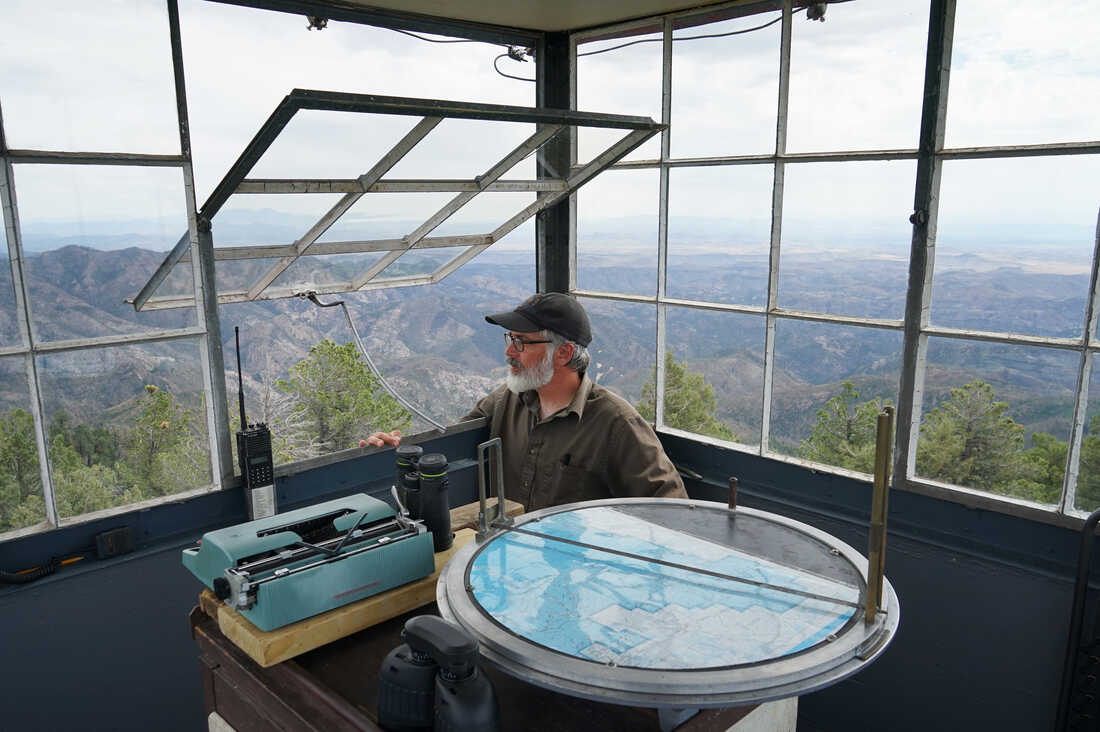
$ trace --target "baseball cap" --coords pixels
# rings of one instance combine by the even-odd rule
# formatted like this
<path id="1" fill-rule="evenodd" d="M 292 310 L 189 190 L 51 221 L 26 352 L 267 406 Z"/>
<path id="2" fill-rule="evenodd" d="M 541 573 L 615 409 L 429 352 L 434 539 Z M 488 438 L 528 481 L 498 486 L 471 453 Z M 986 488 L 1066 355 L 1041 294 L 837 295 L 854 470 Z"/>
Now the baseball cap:
<path id="1" fill-rule="evenodd" d="M 545 329 L 556 333 L 582 346 L 587 346 L 592 340 L 589 320 L 583 307 L 572 297 L 562 293 L 552 292 L 535 294 L 516 307 L 513 311 L 485 316 L 486 321 L 516 332 L 531 332 Z"/>

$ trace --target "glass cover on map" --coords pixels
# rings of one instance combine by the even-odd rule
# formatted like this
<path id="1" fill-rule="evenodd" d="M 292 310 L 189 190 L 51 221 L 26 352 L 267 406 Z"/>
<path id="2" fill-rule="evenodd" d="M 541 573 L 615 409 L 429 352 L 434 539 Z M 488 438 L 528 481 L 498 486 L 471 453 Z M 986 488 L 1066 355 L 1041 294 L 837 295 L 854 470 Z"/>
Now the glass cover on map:
<path id="1" fill-rule="evenodd" d="M 542 646 L 578 658 L 615 666 L 675 670 L 696 670 L 769 661 L 813 647 L 842 629 L 855 614 L 863 581 L 854 567 L 823 543 L 803 533 L 757 517 L 691 510 L 689 506 L 597 506 L 554 514 L 500 535 L 485 545 L 468 567 L 471 596 L 487 615 L 510 632 Z"/>

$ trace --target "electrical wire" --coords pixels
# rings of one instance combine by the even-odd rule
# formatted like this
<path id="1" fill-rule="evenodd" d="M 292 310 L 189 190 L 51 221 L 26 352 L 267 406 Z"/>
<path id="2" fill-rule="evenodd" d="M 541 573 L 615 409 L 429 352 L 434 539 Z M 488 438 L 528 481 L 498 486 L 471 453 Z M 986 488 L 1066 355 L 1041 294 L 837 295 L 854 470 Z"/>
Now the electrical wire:
<path id="1" fill-rule="evenodd" d="M 508 53 L 504 53 L 497 56 L 493 61 L 494 70 L 501 76 L 512 79 L 529 82 L 536 82 L 536 79 L 516 76 L 501 71 L 498 66 L 498 62 L 501 58 L 510 57 L 515 58 Z"/>
<path id="2" fill-rule="evenodd" d="M 85 558 L 83 553 L 63 559 L 54 556 L 47 562 L 40 566 L 11 573 L 0 571 L 0 584 L 27 584 L 55 572 L 61 567 L 80 561 Z"/>
<path id="3" fill-rule="evenodd" d="M 369 369 L 379 381 L 381 385 L 396 401 L 415 415 L 426 421 L 441 433 L 446 431 L 446 427 L 424 413 L 390 386 L 374 363 L 366 349 L 350 315 L 349 310 L 342 299 L 331 303 L 321 303 L 314 292 L 299 293 L 299 296 L 306 298 L 319 307 L 325 308 L 337 306 L 341 307 L 354 340 Z"/>
<path id="4" fill-rule="evenodd" d="M 765 23 L 748 28 L 721 33 L 674 37 L 673 42 L 726 37 L 749 33 L 767 28 L 781 21 L 782 15 Z M 648 38 L 636 40 L 606 48 L 577 54 L 577 57 L 596 55 L 643 43 L 663 42 L 663 38 Z M 513 48 L 509 46 L 509 52 L 497 56 L 493 61 L 494 70 L 502 76 L 520 81 L 535 82 L 535 79 L 517 76 L 506 73 L 499 69 L 498 63 L 501 58 L 508 57 L 518 60 L 524 60 L 513 53 Z"/>
<path id="5" fill-rule="evenodd" d="M 757 26 L 744 29 L 722 33 L 697 35 L 691 36 L 673 37 L 672 42 L 725 37 L 748 33 L 766 28 L 782 20 L 782 15 L 768 22 Z M 577 57 L 596 55 L 616 50 L 637 44 L 655 42 L 662 42 L 664 38 L 649 38 L 645 39 L 640 39 L 603 49 L 582 53 L 578 53 Z"/>
<path id="6" fill-rule="evenodd" d="M 444 44 L 459 43 L 489 43 L 486 41 L 480 41 L 472 39 L 435 39 L 420 35 L 412 32 L 399 29 L 389 29 L 397 32 L 427 42 Z"/>

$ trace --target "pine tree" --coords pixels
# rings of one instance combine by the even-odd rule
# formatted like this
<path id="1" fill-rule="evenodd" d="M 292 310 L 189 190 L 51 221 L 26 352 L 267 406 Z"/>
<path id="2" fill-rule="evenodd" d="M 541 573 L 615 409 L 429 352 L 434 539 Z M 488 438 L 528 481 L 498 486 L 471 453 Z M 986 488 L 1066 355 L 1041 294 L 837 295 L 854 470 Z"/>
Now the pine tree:
<path id="1" fill-rule="evenodd" d="M 206 447 L 192 413 L 178 402 L 172 394 L 154 385 L 147 385 L 138 400 L 138 413 L 123 442 L 119 473 L 123 483 L 130 491 L 130 499 L 136 500 L 179 492 L 209 482 L 209 464 Z"/>
<path id="2" fill-rule="evenodd" d="M 798 453 L 799 457 L 843 468 L 869 473 L 874 471 L 877 425 L 877 416 L 889 402 L 877 399 L 859 403 L 859 394 L 852 382 L 844 381 L 841 393 L 831 397 L 817 413 L 817 420 L 810 436 L 801 442 Z"/>
<path id="3" fill-rule="evenodd" d="M 948 399 L 925 416 L 921 428 L 917 459 L 917 473 L 922 476 L 962 486 L 1037 500 L 1044 494 L 1041 472 L 1034 461 L 1029 461 L 1023 453 L 1024 428 L 1005 414 L 1009 404 L 996 400 L 992 387 L 982 381 L 976 381 L 952 390 Z"/>
<path id="4" fill-rule="evenodd" d="M 717 406 L 714 390 L 702 375 L 687 370 L 686 362 L 680 363 L 675 360 L 672 351 L 667 351 L 665 358 L 664 422 L 668 426 L 729 441 L 736 441 L 736 435 L 730 427 L 718 420 L 716 416 Z M 655 419 L 655 374 L 643 387 L 641 400 L 636 407 L 641 415 L 652 423 Z"/>
<path id="5" fill-rule="evenodd" d="M 293 435 L 291 443 L 299 447 L 293 459 L 353 447 L 362 436 L 372 432 L 407 428 L 411 423 L 411 416 L 396 400 L 385 391 L 351 342 L 341 345 L 325 339 L 310 349 L 309 356 L 291 368 L 289 378 L 276 383 L 277 388 L 292 399 L 292 407 L 285 423 Z"/>

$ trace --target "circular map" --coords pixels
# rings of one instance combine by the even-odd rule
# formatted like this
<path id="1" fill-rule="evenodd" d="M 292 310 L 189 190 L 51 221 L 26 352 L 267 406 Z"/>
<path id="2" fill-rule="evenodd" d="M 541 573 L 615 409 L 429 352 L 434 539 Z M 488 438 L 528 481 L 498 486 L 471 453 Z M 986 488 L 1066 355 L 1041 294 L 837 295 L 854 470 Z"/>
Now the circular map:
<path id="1" fill-rule="evenodd" d="M 572 504 L 524 515 L 511 527 L 499 527 L 481 542 L 468 545 L 451 560 L 440 579 L 437 594 L 442 613 L 470 630 L 481 643 L 483 656 L 514 675 L 540 685 L 587 698 L 648 706 L 724 706 L 790 696 L 843 679 L 882 651 L 896 628 L 899 610 L 892 588 L 886 583 L 883 606 L 873 623 L 864 623 L 865 560 L 848 545 L 802 523 L 745 508 L 731 512 L 722 504 L 666 499 L 629 499 Z"/>

